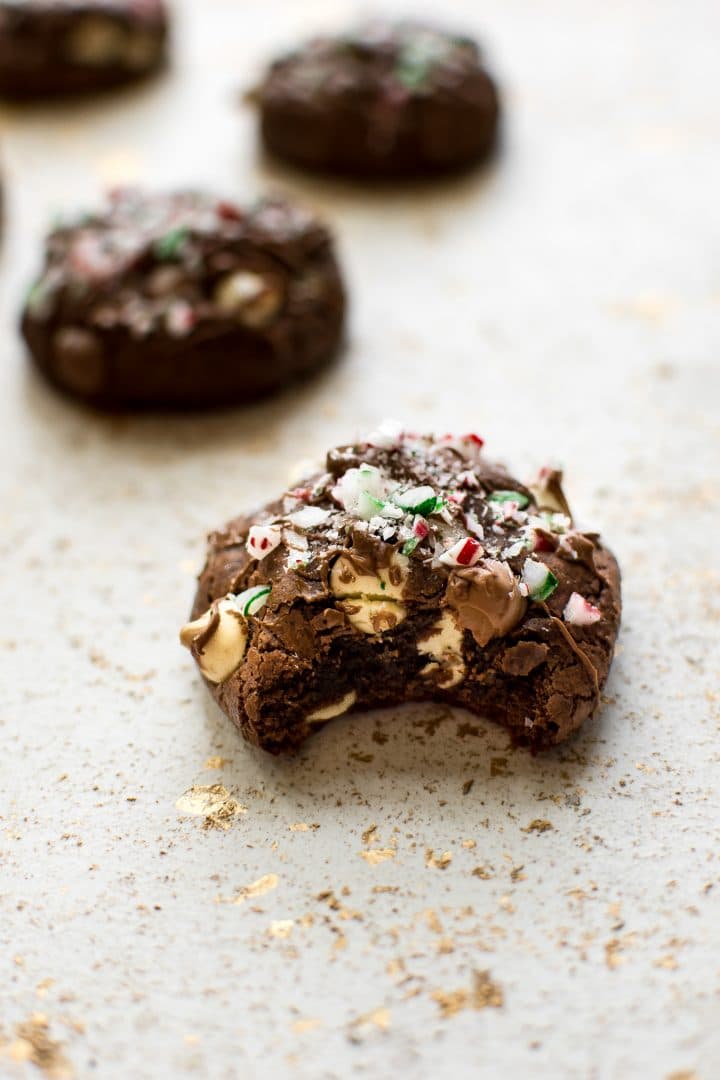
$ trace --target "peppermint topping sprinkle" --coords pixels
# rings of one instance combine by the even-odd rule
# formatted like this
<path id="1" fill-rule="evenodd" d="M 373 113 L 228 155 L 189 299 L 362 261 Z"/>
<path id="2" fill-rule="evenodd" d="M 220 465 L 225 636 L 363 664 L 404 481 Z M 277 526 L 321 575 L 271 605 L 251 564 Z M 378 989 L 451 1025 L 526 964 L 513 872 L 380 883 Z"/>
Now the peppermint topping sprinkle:
<path id="1" fill-rule="evenodd" d="M 468 567 L 472 566 L 480 559 L 483 554 L 483 547 L 478 541 L 469 536 L 464 539 L 459 541 L 454 545 L 440 557 L 439 561 L 446 565 Z"/>
<path id="2" fill-rule="evenodd" d="M 325 524 L 331 516 L 332 511 L 313 506 L 306 506 L 288 515 L 288 520 L 296 527 L 304 530 L 313 528 Z"/>
<path id="3" fill-rule="evenodd" d="M 259 560 L 263 559 L 280 545 L 282 538 L 282 529 L 276 525 L 261 526 L 261 524 L 250 527 L 246 548 L 252 557 Z"/>
<path id="4" fill-rule="evenodd" d="M 592 625 L 602 618 L 602 612 L 578 593 L 573 591 L 563 611 L 563 617 L 566 622 L 573 625 L 584 627 Z"/>
<path id="5" fill-rule="evenodd" d="M 558 579 L 547 566 L 533 559 L 527 558 L 523 566 L 522 573 L 522 582 L 526 586 L 530 599 L 537 601 L 544 601 L 554 592 L 558 585 Z"/>
<path id="6" fill-rule="evenodd" d="M 523 509 L 529 505 L 529 498 L 522 493 L 511 490 L 498 490 L 491 493 L 488 497 L 488 502 L 501 504 L 512 503 L 518 509 Z"/>
<path id="7" fill-rule="evenodd" d="M 234 604 L 241 613 L 245 616 L 255 616 L 266 604 L 272 589 L 271 585 L 258 585 L 250 588 L 234 596 Z"/>

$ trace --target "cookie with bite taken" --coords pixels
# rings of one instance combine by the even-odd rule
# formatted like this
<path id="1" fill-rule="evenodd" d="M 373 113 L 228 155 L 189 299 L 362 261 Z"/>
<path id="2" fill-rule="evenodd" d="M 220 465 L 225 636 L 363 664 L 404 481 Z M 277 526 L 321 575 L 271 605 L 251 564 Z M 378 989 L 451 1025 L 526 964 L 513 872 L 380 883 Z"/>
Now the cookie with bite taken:
<path id="1" fill-rule="evenodd" d="M 406 432 L 396 425 L 384 425 L 365 440 L 329 451 L 324 468 L 254 513 L 241 516 L 210 536 L 207 561 L 199 581 L 190 621 L 180 632 L 215 698 L 247 740 L 271 752 L 292 751 L 329 720 L 346 712 L 428 699 L 464 707 L 505 727 L 515 743 L 539 751 L 563 741 L 598 710 L 621 619 L 620 576 L 617 562 L 597 534 L 576 528 L 556 470 L 543 469 L 534 484 L 524 485 L 484 456 L 482 439 L 474 434 L 437 437 Z"/>
<path id="2" fill-rule="evenodd" d="M 16 100 L 54 99 L 59 96 L 86 94 L 138 80 L 159 70 L 166 61 L 168 37 L 168 15 L 162 0 L 0 0 L 0 96 Z"/>
<path id="3" fill-rule="evenodd" d="M 372 21 L 344 35 L 316 37 L 273 62 L 260 84 L 249 96 L 259 109 L 262 141 L 267 149 L 279 158 L 306 169 L 358 177 L 417 177 L 466 169 L 487 157 L 496 140 L 500 108 L 498 92 L 475 41 L 421 22 L 406 20 L 397 22 Z"/>
<path id="4" fill-rule="evenodd" d="M 57 387 L 90 404 L 104 408 L 200 408 L 250 402 L 322 367 L 334 357 L 341 342 L 345 307 L 344 288 L 330 232 L 314 214 L 282 199 L 265 199 L 246 209 L 204 193 L 149 194 L 133 188 L 112 192 L 107 208 L 54 228 L 47 239 L 44 268 L 28 294 L 22 317 L 22 331 L 37 368 Z"/>

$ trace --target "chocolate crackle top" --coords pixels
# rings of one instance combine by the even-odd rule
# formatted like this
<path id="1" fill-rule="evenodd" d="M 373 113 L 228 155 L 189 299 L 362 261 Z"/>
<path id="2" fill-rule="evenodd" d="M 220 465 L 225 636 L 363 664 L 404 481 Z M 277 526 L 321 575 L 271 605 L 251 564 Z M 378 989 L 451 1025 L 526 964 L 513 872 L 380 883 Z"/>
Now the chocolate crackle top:
<path id="1" fill-rule="evenodd" d="M 256 513 L 237 519 L 211 537 L 208 560 L 199 582 L 192 620 L 181 633 L 220 703 L 248 739 L 274 752 L 294 747 L 326 720 L 347 710 L 431 698 L 459 704 L 504 724 L 516 742 L 542 749 L 565 738 L 595 711 L 611 660 L 620 617 L 619 571 L 615 560 L 596 534 L 575 528 L 557 470 L 543 469 L 534 483 L 526 486 L 485 458 L 478 434 L 422 436 L 388 423 L 362 442 L 330 451 L 323 469 Z"/>

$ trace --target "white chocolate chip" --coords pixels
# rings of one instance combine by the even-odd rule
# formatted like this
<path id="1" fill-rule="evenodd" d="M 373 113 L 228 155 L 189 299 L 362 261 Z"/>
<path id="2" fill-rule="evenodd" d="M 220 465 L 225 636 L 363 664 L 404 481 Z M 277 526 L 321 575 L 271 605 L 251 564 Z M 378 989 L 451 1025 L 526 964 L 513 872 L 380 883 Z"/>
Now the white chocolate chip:
<path id="1" fill-rule="evenodd" d="M 447 688 L 455 685 L 465 677 L 465 665 L 462 653 L 464 633 L 452 612 L 445 610 L 433 626 L 429 635 L 416 643 L 419 652 L 432 658 L 437 663 L 429 663 L 421 670 L 421 675 L 430 675 L 440 664 L 444 670 L 443 678 L 439 680 L 439 685 Z"/>
<path id="2" fill-rule="evenodd" d="M 330 589 L 335 597 L 354 597 L 384 599 L 402 599 L 409 566 L 409 558 L 394 552 L 388 567 L 379 567 L 376 575 L 359 573 L 355 564 L 346 556 L 341 554 L 334 563 L 330 575 Z"/>
<path id="3" fill-rule="evenodd" d="M 313 723 L 327 720 L 345 713 L 357 701 L 357 695 L 355 691 L 350 691 L 337 701 L 317 709 L 306 717 L 307 722 Z"/>
<path id="4" fill-rule="evenodd" d="M 259 328 L 270 322 L 278 312 L 282 299 L 278 287 L 263 276 L 254 272 L 243 270 L 238 270 L 222 278 L 215 287 L 214 300 L 216 304 L 223 313 L 236 315 L 243 324 L 252 328 Z"/>
<path id="5" fill-rule="evenodd" d="M 180 632 L 180 641 L 186 648 L 191 648 L 198 638 L 217 620 L 217 624 L 212 634 L 196 655 L 198 665 L 203 675 L 211 682 L 216 684 L 224 682 L 237 668 L 243 660 L 247 646 L 247 622 L 236 606 L 235 597 L 227 597 L 219 602 L 197 619 L 185 625 Z"/>
<path id="6" fill-rule="evenodd" d="M 342 601 L 337 605 L 344 613 L 353 627 L 363 633 L 370 635 L 378 635 L 393 629 L 404 620 L 407 614 L 407 609 L 403 604 L 392 600 L 381 600 L 362 598 L 356 598 Z"/>

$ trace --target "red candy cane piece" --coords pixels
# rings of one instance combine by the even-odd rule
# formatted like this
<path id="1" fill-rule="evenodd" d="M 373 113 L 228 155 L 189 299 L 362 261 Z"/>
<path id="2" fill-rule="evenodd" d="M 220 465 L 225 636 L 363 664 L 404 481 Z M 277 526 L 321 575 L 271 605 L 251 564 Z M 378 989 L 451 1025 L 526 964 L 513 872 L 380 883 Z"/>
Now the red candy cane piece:
<path id="1" fill-rule="evenodd" d="M 467 537 L 459 541 L 454 545 L 440 557 L 440 562 L 452 566 L 459 566 L 468 567 L 474 565 L 483 554 L 483 547 L 477 540 L 471 537 Z"/>

